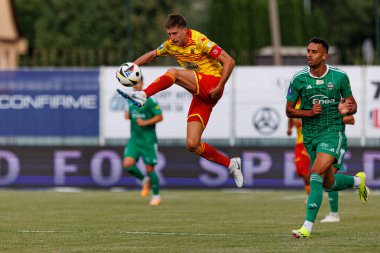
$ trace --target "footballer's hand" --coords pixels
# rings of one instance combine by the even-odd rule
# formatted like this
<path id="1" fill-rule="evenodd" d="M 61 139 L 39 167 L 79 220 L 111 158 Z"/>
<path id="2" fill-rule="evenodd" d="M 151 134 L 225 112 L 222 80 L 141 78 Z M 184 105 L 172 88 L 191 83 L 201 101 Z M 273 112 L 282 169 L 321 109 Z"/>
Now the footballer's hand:
<path id="1" fill-rule="evenodd" d="M 351 100 L 342 98 L 339 104 L 338 105 L 338 109 L 340 113 L 340 114 L 345 115 L 352 110 L 352 105 L 353 107 Z"/>
<path id="2" fill-rule="evenodd" d="M 313 116 L 321 114 L 322 110 L 322 106 L 318 103 L 317 103 L 315 104 L 314 104 L 311 110 L 311 116 Z"/>
<path id="3" fill-rule="evenodd" d="M 292 135 L 292 130 L 290 129 L 287 130 L 287 135 L 290 136 Z"/>
<path id="4" fill-rule="evenodd" d="M 139 118 L 136 120 L 137 125 L 140 126 L 145 126 L 145 121 L 143 119 Z"/>

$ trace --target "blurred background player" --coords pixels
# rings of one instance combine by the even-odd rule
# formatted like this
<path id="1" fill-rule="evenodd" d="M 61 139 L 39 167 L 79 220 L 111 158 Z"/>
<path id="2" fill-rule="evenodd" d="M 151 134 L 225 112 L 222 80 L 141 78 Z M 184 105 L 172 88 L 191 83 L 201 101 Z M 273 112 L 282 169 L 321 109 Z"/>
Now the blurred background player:
<path id="1" fill-rule="evenodd" d="M 179 69 L 171 68 L 163 75 L 158 78 L 143 91 L 117 90 L 121 95 L 130 100 L 137 106 L 141 107 L 146 103 L 146 99 L 155 94 L 170 87 L 175 83 L 191 93 L 193 97 L 188 113 L 187 126 L 187 149 L 191 152 L 204 158 L 210 161 L 221 165 L 229 169 L 235 180 L 236 186 L 243 187 L 243 177 L 240 157 L 230 159 L 207 143 L 201 141 L 202 135 L 206 127 L 213 108 L 222 96 L 225 85 L 235 65 L 234 59 L 215 43 L 199 32 L 195 30 L 187 28 L 187 24 L 185 18 L 180 15 L 174 14 L 170 14 L 167 19 L 165 25 L 167 33 L 169 37 L 163 44 L 156 49 L 148 52 L 134 61 L 137 65 L 141 66 L 160 56 L 171 56 L 175 58 L 180 65 L 186 69 Z"/>
<path id="2" fill-rule="evenodd" d="M 153 167 L 157 164 L 157 139 L 155 127 L 156 123 L 161 122 L 163 118 L 159 104 L 153 97 L 148 98 L 144 107 L 140 108 L 134 106 L 132 102 L 128 100 L 128 106 L 124 116 L 126 120 L 130 119 L 131 123 L 131 135 L 124 151 L 123 168 L 133 176 L 139 179 L 142 183 L 141 197 L 145 197 L 148 196 L 150 188 L 152 189 L 152 197 L 149 205 L 156 206 L 161 203 L 161 199 L 159 193 L 160 188 L 159 183 L 159 179 Z M 147 176 L 145 176 L 136 165 L 136 163 L 141 155 L 146 166 Z M 142 79 L 138 84 L 134 86 L 134 90 L 142 90 L 143 83 Z"/>
<path id="3" fill-rule="evenodd" d="M 302 127 L 302 120 L 299 118 L 288 118 L 288 127 L 287 134 L 289 137 L 292 133 L 292 128 L 295 127 L 297 136 L 296 141 L 294 152 L 294 159 L 296 170 L 297 175 L 303 178 L 304 182 L 304 188 L 308 197 L 310 190 L 310 163 L 310 159 L 306 149 L 303 142 Z M 299 99 L 296 105 L 296 109 L 299 109 L 300 105 L 300 101 Z"/>

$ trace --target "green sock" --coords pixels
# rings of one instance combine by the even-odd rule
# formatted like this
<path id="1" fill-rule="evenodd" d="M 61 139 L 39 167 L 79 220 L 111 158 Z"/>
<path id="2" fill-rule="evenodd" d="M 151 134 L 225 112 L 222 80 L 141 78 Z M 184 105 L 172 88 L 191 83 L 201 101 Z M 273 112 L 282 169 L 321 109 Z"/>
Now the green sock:
<path id="1" fill-rule="evenodd" d="M 128 168 L 124 168 L 126 167 L 123 168 L 133 176 L 139 179 L 139 180 L 143 180 L 144 178 L 144 176 L 140 170 L 141 169 L 139 169 L 134 165 Z"/>
<path id="2" fill-rule="evenodd" d="M 339 196 L 338 191 L 332 191 L 328 192 L 328 194 L 330 207 L 330 211 L 334 213 L 338 213 L 338 206 Z"/>
<path id="3" fill-rule="evenodd" d="M 148 175 L 150 179 L 150 183 L 153 194 L 154 195 L 159 195 L 160 186 L 159 185 L 159 179 L 156 173 L 157 172 L 151 171 L 153 172 L 149 172 Z"/>
<path id="4" fill-rule="evenodd" d="M 310 192 L 307 203 L 306 216 L 305 220 L 314 223 L 323 199 L 323 186 L 322 188 L 323 183 L 323 179 L 319 174 L 313 173 L 312 174 L 310 180 Z"/>
<path id="5" fill-rule="evenodd" d="M 352 188 L 354 184 L 354 178 L 355 177 L 342 174 L 335 174 L 335 179 L 333 187 L 330 189 L 328 189 L 332 191 L 336 191 Z"/>

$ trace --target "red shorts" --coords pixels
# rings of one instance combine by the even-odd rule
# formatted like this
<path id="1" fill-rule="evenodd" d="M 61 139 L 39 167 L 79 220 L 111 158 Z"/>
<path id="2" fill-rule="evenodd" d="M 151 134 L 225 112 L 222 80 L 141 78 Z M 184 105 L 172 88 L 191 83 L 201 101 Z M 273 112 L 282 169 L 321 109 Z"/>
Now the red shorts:
<path id="1" fill-rule="evenodd" d="M 306 149 L 303 143 L 299 143 L 295 145 L 295 156 L 294 160 L 296 168 L 296 171 L 299 176 L 302 177 L 310 173 L 310 159 Z"/>
<path id="2" fill-rule="evenodd" d="M 211 113 L 213 108 L 216 104 L 222 95 L 223 91 L 220 96 L 220 97 L 214 100 L 210 98 L 209 94 L 210 90 L 214 88 L 219 84 L 220 78 L 212 75 L 205 75 L 200 73 L 194 72 L 196 76 L 197 88 L 197 93 L 193 94 L 193 98 L 188 112 L 188 118 L 187 122 L 196 121 L 201 122 L 204 128 L 205 128 L 208 122 Z"/>

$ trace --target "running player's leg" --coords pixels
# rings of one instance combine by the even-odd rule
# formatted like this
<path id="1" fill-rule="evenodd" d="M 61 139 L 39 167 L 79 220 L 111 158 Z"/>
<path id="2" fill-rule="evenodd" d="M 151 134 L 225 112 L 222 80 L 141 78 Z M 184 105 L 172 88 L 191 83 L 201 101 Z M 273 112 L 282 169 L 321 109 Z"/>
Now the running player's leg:
<path id="1" fill-rule="evenodd" d="M 229 158 L 207 143 L 201 142 L 201 138 L 204 128 L 200 121 L 195 121 L 194 119 L 199 117 L 193 117 L 193 121 L 189 121 L 187 125 L 187 149 L 191 152 L 196 154 L 210 161 L 221 165 L 229 169 L 231 173 L 233 173 L 235 179 L 235 183 L 236 183 L 238 187 L 242 187 L 243 183 L 243 178 L 241 166 L 241 162 L 240 158 Z"/>
<path id="2" fill-rule="evenodd" d="M 154 206 L 158 206 L 161 202 L 160 191 L 159 179 L 157 174 L 154 170 L 154 166 L 152 165 L 146 165 L 147 173 L 149 177 L 150 181 L 150 185 L 152 190 L 152 198 L 150 202 L 150 205 Z"/>
<path id="3" fill-rule="evenodd" d="M 136 162 L 139 159 L 140 153 L 138 146 L 133 142 L 131 140 L 125 148 L 123 156 L 123 169 L 129 173 L 131 175 L 143 182 L 146 178 L 140 170 L 140 169 L 135 166 Z"/>
<path id="4" fill-rule="evenodd" d="M 158 147 L 157 143 L 153 143 L 150 145 L 146 145 L 142 151 L 142 157 L 144 162 L 146 166 L 147 174 L 149 178 L 149 186 L 152 190 L 152 198 L 150 202 L 150 205 L 156 206 L 160 204 L 161 203 L 161 199 L 159 194 L 160 192 L 160 187 L 159 178 L 157 174 L 154 169 L 154 167 L 157 163 L 158 158 L 157 160 Z M 149 191 L 149 188 L 146 190 Z"/>
<path id="5" fill-rule="evenodd" d="M 296 230 L 292 230 L 292 235 L 297 238 L 309 238 L 314 223 L 322 202 L 323 194 L 323 183 L 325 175 L 328 174 L 332 164 L 334 163 L 335 157 L 331 155 L 326 153 L 318 152 L 316 155 L 311 172 L 310 183 L 310 192 L 307 203 L 306 211 L 306 215 L 304 223 L 300 229 Z"/>
<path id="6" fill-rule="evenodd" d="M 303 178 L 304 182 L 304 188 L 307 195 L 308 196 L 310 192 L 310 166 L 311 162 L 307 152 L 302 142 L 295 145 L 295 161 L 296 171 L 298 175 L 299 176 Z"/>
<path id="7" fill-rule="evenodd" d="M 144 176 L 140 170 L 140 169 L 135 166 L 135 159 L 131 157 L 125 157 L 123 160 L 123 169 L 125 170 L 131 175 L 135 177 L 141 181 L 145 180 L 144 179 Z"/>

